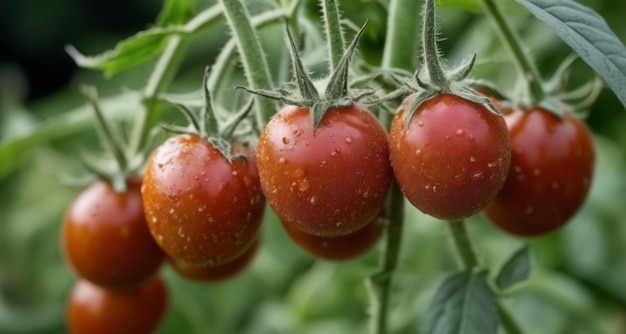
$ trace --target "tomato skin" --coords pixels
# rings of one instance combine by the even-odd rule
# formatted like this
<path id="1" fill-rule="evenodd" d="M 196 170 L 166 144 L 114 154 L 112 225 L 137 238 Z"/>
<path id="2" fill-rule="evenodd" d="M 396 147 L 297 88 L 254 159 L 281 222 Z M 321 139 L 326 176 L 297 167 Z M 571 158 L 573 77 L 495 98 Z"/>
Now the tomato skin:
<path id="1" fill-rule="evenodd" d="M 508 111 L 505 115 L 512 142 L 512 155 L 509 175 L 502 190 L 484 211 L 489 220 L 502 229 L 514 235 L 527 237 L 540 236 L 556 230 L 565 224 L 580 208 L 588 195 L 594 171 L 595 161 L 595 151 L 592 135 L 584 122 L 574 116 L 569 110 L 565 110 L 565 118 L 562 120 L 544 110 L 536 108 L 526 112 L 519 110 Z"/>
<path id="2" fill-rule="evenodd" d="M 86 280 L 81 279 L 76 282 L 69 297 L 66 313 L 66 320 L 68 331 L 74 334 L 145 334 L 152 333 L 159 324 L 165 313 L 168 300 L 168 293 L 165 281 L 160 276 L 142 285 L 131 289 L 112 290 L 98 286 Z"/>
<path id="3" fill-rule="evenodd" d="M 182 135 L 169 139 L 154 151 L 147 164 L 142 191 L 146 219 L 153 236 L 159 245 L 168 255 L 176 260 L 199 266 L 214 265 L 228 262 L 242 254 L 258 236 L 265 206 L 265 200 L 260 187 L 255 155 L 248 149 L 235 145 L 232 150 L 233 154 L 245 154 L 248 160 L 234 159 L 231 165 L 221 153 L 206 140 L 194 135 Z"/>
<path id="4" fill-rule="evenodd" d="M 369 251 L 377 244 L 381 237 L 383 232 L 383 219 L 378 217 L 360 229 L 349 234 L 335 237 L 325 237 L 312 235 L 300 230 L 293 224 L 282 222 L 283 227 L 289 236 L 297 245 L 310 254 L 318 258 L 330 261 L 345 261 L 354 259 L 363 255 Z"/>
<path id="5" fill-rule="evenodd" d="M 202 283 L 218 283 L 230 279 L 244 271 L 251 263 L 258 252 L 260 245 L 260 237 L 258 237 L 250 247 L 244 251 L 241 255 L 229 262 L 215 266 L 196 266 L 174 260 L 176 259 L 169 258 L 169 262 L 171 266 L 176 272 L 177 274 L 186 279 Z"/>
<path id="6" fill-rule="evenodd" d="M 348 234 L 360 229 L 376 216 L 388 191 L 392 174 L 388 156 L 389 152 L 386 132 L 376 117 L 366 109 L 357 104 L 346 108 L 329 108 L 319 127 L 314 130 L 309 109 L 293 106 L 287 106 L 272 118 L 261 135 L 258 145 L 258 161 L 261 185 L 269 203 L 280 219 L 310 234 L 321 236 L 336 236 Z"/>
<path id="7" fill-rule="evenodd" d="M 139 284 L 155 274 L 163 262 L 165 255 L 153 239 L 146 223 L 141 198 L 141 179 L 132 179 L 127 182 L 127 191 L 122 194 L 117 194 L 110 184 L 100 181 L 93 183 L 82 192 L 69 207 L 64 218 L 61 235 L 64 254 L 69 263 L 79 275 L 101 286 L 119 287 Z"/>
<path id="8" fill-rule="evenodd" d="M 397 182 L 406 198 L 419 210 L 436 218 L 453 221 L 464 219 L 482 210 L 496 195 L 503 185 L 508 172 L 510 160 L 510 141 L 505 123 L 502 117 L 491 112 L 483 106 L 463 99 L 457 96 L 443 94 L 422 103 L 407 126 L 406 111 L 415 97 L 411 95 L 405 99 L 393 120 L 390 135 L 390 158 Z"/>

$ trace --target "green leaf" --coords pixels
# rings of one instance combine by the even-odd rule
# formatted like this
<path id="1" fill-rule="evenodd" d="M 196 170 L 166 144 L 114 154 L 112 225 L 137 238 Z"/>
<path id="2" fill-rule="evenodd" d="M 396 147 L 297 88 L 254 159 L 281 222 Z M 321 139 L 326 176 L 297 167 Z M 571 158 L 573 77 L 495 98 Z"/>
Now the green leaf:
<path id="1" fill-rule="evenodd" d="M 604 19 L 590 8 L 570 0 L 515 0 L 520 4 L 545 23 L 587 63 L 605 80 L 609 87 L 613 90 L 624 106 L 626 106 L 626 47 L 613 32 Z"/>
<path id="2" fill-rule="evenodd" d="M 164 27 L 175 25 L 180 25 L 186 23 L 193 15 L 193 7 L 196 0 L 166 0 L 156 22 L 157 26 Z"/>
<path id="3" fill-rule="evenodd" d="M 497 308 L 493 294 L 482 275 L 469 272 L 460 272 L 446 279 L 436 293 L 428 311 L 424 327 L 422 332 L 432 334 L 454 334 L 458 333 L 471 334 L 498 334 L 498 317 Z"/>
<path id="4" fill-rule="evenodd" d="M 499 288 L 503 290 L 508 288 L 515 284 L 516 284 L 525 280 L 529 277 L 531 270 L 531 257 L 528 244 L 515 252 L 507 262 L 502 267 L 496 279 L 496 283 Z"/>
<path id="5" fill-rule="evenodd" d="M 118 43 L 114 49 L 95 56 L 86 56 L 70 45 L 66 46 L 66 51 L 74 60 L 78 66 L 85 68 L 104 71 L 105 76 L 109 77 L 122 70 L 135 66 L 151 59 L 159 54 L 163 49 L 169 37 L 175 34 L 184 32 L 178 27 L 169 27 L 167 28 L 154 28 L 142 31 Z"/>

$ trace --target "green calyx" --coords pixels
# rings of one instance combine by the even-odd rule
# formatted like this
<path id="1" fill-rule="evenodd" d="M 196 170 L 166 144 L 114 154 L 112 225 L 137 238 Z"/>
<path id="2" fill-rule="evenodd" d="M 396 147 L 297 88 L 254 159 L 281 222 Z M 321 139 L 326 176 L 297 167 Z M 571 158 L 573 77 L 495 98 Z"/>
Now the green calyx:
<path id="1" fill-rule="evenodd" d="M 422 103 L 439 95 L 446 94 L 456 95 L 464 99 L 484 106 L 493 113 L 501 114 L 488 97 L 479 94 L 473 89 L 472 82 L 468 77 L 473 67 L 477 54 L 473 55 L 456 68 L 450 70 L 446 68 L 444 61 L 441 57 L 437 43 L 436 12 L 434 0 L 425 0 L 422 16 L 422 30 L 421 34 L 422 44 L 422 67 L 418 68 L 411 79 L 395 76 L 391 76 L 399 84 L 399 88 L 380 100 L 388 100 L 398 97 L 416 93 L 415 98 L 407 110 L 407 125 Z"/>
<path id="2" fill-rule="evenodd" d="M 240 110 L 224 121 L 221 127 L 218 119 L 211 92 L 208 88 L 208 83 L 211 69 L 207 66 L 203 80 L 203 86 L 204 106 L 197 111 L 193 110 L 184 104 L 171 101 L 167 101 L 177 108 L 187 120 L 188 123 L 186 127 L 168 124 L 160 124 L 161 128 L 172 133 L 194 135 L 206 139 L 214 147 L 231 163 L 235 159 L 245 159 L 244 155 L 231 155 L 231 141 L 237 127 L 249 114 L 252 109 L 253 101 L 252 99 Z"/>
<path id="3" fill-rule="evenodd" d="M 358 41 L 367 25 L 367 21 L 356 35 L 344 52 L 340 60 L 330 74 L 323 93 L 319 91 L 303 64 L 292 35 L 288 28 L 285 29 L 289 47 L 292 63 L 294 79 L 290 86 L 295 86 L 297 90 L 291 89 L 280 89 L 275 91 L 271 90 L 253 89 L 245 87 L 236 87 L 251 93 L 273 99 L 282 101 L 286 104 L 309 108 L 311 111 L 313 125 L 315 129 L 319 126 L 325 114 L 329 108 L 344 108 L 348 107 L 361 98 L 367 96 L 373 92 L 367 92 L 356 96 L 352 96 L 349 88 L 348 74 L 351 60 L 356 48 Z"/>

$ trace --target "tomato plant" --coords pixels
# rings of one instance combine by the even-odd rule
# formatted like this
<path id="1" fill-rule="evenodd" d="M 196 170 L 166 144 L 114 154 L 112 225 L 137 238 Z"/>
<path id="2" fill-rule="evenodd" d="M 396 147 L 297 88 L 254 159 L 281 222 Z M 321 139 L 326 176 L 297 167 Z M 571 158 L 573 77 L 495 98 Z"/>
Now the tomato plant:
<path id="1" fill-rule="evenodd" d="M 239 146 L 233 146 L 232 151 L 233 155 L 245 154 L 245 158 L 236 158 L 229 162 L 224 155 L 207 140 L 193 135 L 181 135 L 169 139 L 157 148 L 148 160 L 142 190 L 142 196 L 149 228 L 155 240 L 168 255 L 176 260 L 199 266 L 214 266 L 228 262 L 241 255 L 253 242 L 258 236 L 265 205 L 265 200 L 260 188 L 255 156 L 250 149 Z"/>
<path id="2" fill-rule="evenodd" d="M 152 237 L 145 219 L 141 197 L 141 179 L 136 178 L 128 180 L 126 193 L 116 193 L 109 183 L 102 181 L 95 182 L 78 195 L 65 214 L 62 230 L 62 247 L 69 262 L 78 274 L 96 284 L 111 287 L 135 285 L 151 277 L 157 271 L 164 259 L 164 254 Z"/>
<path id="3" fill-rule="evenodd" d="M 394 118 L 390 134 L 390 153 L 391 161 L 398 184 L 409 201 L 423 212 L 441 219 L 452 220 L 462 220 L 482 210 L 496 195 L 504 183 L 508 172 L 510 157 L 510 142 L 505 122 L 501 116 L 493 113 L 483 106 L 452 95 L 441 95 L 426 101 L 417 110 L 409 123 L 406 110 L 412 102 L 414 95 L 407 98 Z"/>
<path id="4" fill-rule="evenodd" d="M 224 281 L 233 277 L 239 274 L 249 266 L 255 257 L 260 246 L 260 241 L 261 237 L 260 236 L 241 254 L 229 262 L 213 266 L 197 266 L 178 261 L 172 258 L 169 258 L 169 263 L 176 272 L 179 275 L 187 279 L 204 283 L 215 283 Z"/>
<path id="5" fill-rule="evenodd" d="M 127 289 L 107 289 L 93 284 L 85 280 L 78 280 L 73 288 L 68 301 L 66 319 L 69 332 L 76 334 L 107 334 L 112 333 L 145 334 L 152 333 L 162 319 L 168 303 L 168 293 L 166 284 L 163 278 L 157 277 L 142 285 Z"/>
<path id="6" fill-rule="evenodd" d="M 338 236 L 355 232 L 374 219 L 381 207 L 390 183 L 391 169 L 388 158 L 389 152 L 386 132 L 374 115 L 366 109 L 357 104 L 346 108 L 334 108 L 327 111 L 319 127 L 314 130 L 309 109 L 288 106 L 273 117 L 259 138 L 258 149 L 258 161 L 261 184 L 269 204 L 282 220 L 310 234 L 321 236 Z"/>
<path id="7" fill-rule="evenodd" d="M 485 209 L 485 213 L 489 220 L 502 229 L 515 235 L 529 237 L 547 234 L 561 227 L 580 209 L 589 192 L 593 176 L 595 163 L 595 150 L 591 133 L 584 123 L 565 107 L 563 119 L 541 108 L 534 108 L 526 112 L 519 109 L 510 110 L 504 114 L 510 134 L 512 146 L 510 170 L 505 185 L 492 202 Z"/>

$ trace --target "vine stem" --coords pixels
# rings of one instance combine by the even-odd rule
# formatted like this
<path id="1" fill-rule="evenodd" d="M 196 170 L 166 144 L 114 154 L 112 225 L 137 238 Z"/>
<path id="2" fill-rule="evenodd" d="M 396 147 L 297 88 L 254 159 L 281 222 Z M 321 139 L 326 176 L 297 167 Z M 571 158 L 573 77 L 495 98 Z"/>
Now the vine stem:
<path id="1" fill-rule="evenodd" d="M 342 27 L 340 21 L 340 15 L 337 0 L 321 0 L 322 5 L 325 33 L 328 45 L 329 53 L 329 73 L 332 73 L 337 67 L 343 55 L 345 42 Z"/>
<path id="2" fill-rule="evenodd" d="M 381 254 L 379 269 L 368 278 L 367 283 L 369 293 L 370 305 L 370 318 L 371 316 L 370 331 L 373 334 L 382 334 L 386 333 L 388 318 L 389 302 L 391 290 L 392 279 L 397 266 L 401 245 L 404 220 L 404 197 L 400 189 L 396 183 L 392 182 L 390 194 L 389 221 L 386 229 L 385 238 Z"/>
<path id="3" fill-rule="evenodd" d="M 391 0 L 389 4 L 386 39 L 381 66 L 384 69 L 388 70 L 394 68 L 405 69 L 403 70 L 414 71 L 418 61 L 417 53 L 419 41 L 416 37 L 419 33 L 419 21 L 412 15 L 406 15 L 406 13 L 417 13 L 420 9 L 421 2 L 413 0 Z"/>
<path id="4" fill-rule="evenodd" d="M 475 251 L 464 221 L 449 221 L 448 226 L 450 227 L 452 238 L 464 268 L 468 271 L 475 271 L 480 269 L 481 265 L 477 255 Z M 509 334 L 524 334 L 521 328 L 509 311 L 500 299 L 496 298 L 496 305 L 501 322 L 503 326 Z M 489 288 L 493 291 L 493 287 Z"/>
<path id="5" fill-rule="evenodd" d="M 520 40 L 518 36 L 512 28 L 496 4 L 494 0 L 481 0 L 486 14 L 496 26 L 496 30 L 512 56 L 515 65 L 528 85 L 527 88 L 531 96 L 531 104 L 535 105 L 546 97 L 546 93 L 542 83 L 542 79 L 534 63 L 522 48 Z"/>
<path id="6" fill-rule="evenodd" d="M 131 136 L 130 149 L 131 154 L 135 155 L 144 148 L 149 133 L 152 128 L 158 121 L 157 109 L 158 105 L 157 99 L 159 94 L 163 92 L 172 81 L 176 72 L 181 64 L 182 60 L 193 34 L 201 30 L 217 20 L 221 16 L 222 11 L 220 6 L 214 5 L 196 16 L 185 25 L 184 29 L 188 34 L 175 35 L 170 38 L 163 52 L 149 78 L 143 93 L 143 103 L 144 107 L 137 114 Z"/>
<path id="7" fill-rule="evenodd" d="M 251 19 L 246 9 L 241 0 L 220 0 L 219 2 L 223 8 L 225 16 L 233 33 L 248 82 L 252 89 L 272 89 L 273 84 L 271 79 L 269 67 L 256 32 L 252 26 Z M 276 106 L 274 101 L 257 96 L 255 96 L 257 125 L 261 132 L 265 125 L 276 111 Z"/>

